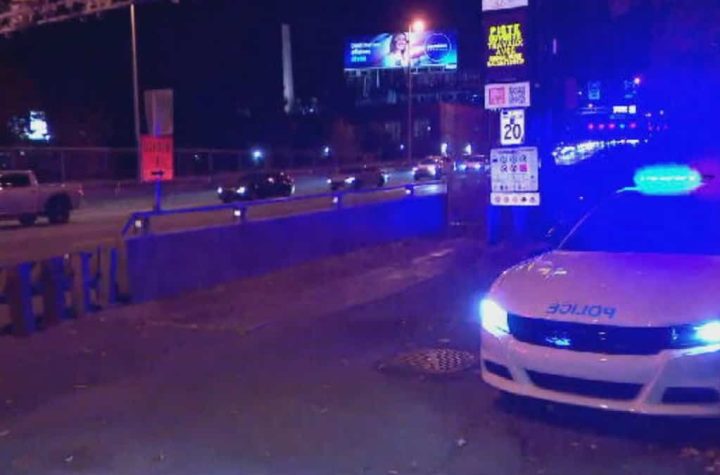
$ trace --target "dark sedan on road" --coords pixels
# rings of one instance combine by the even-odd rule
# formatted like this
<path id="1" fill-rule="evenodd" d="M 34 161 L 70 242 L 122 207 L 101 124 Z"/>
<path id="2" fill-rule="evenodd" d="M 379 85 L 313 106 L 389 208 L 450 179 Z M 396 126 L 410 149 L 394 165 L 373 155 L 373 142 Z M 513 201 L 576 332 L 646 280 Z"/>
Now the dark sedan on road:
<path id="1" fill-rule="evenodd" d="M 295 190 L 295 185 L 293 179 L 285 173 L 279 172 L 270 172 L 268 173 L 255 173 L 242 177 L 236 184 L 229 186 L 222 186 L 217 189 L 219 199 L 224 203 L 231 203 L 231 202 L 292 196 Z"/>
<path id="2" fill-rule="evenodd" d="M 389 176 L 379 168 L 372 166 L 356 167 L 343 169 L 329 178 L 328 183 L 332 191 L 336 191 L 342 189 L 360 189 L 366 187 L 382 187 L 386 185 Z"/>

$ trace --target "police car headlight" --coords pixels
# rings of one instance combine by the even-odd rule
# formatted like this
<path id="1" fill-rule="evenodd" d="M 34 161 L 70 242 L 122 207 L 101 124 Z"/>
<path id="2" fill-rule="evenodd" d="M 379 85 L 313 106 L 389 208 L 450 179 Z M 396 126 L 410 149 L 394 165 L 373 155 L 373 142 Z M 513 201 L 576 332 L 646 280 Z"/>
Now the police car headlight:
<path id="1" fill-rule="evenodd" d="M 244 186 L 240 186 L 242 187 L 238 187 L 236 191 L 237 191 L 238 194 L 245 194 L 247 192 L 247 188 Z"/>
<path id="2" fill-rule="evenodd" d="M 697 342 L 706 345 L 713 345 L 720 344 L 720 321 L 714 321 L 695 327 L 694 335 Z"/>
<path id="3" fill-rule="evenodd" d="M 670 345 L 670 349 L 685 349 L 720 345 L 720 320 L 714 320 L 698 325 L 686 325 L 672 328 L 672 336 Z"/>
<path id="4" fill-rule="evenodd" d="M 354 177 L 349 177 L 345 179 L 344 182 L 349 185 L 353 184 L 356 180 L 356 178 Z"/>
<path id="5" fill-rule="evenodd" d="M 218 187 L 217 189 L 217 193 L 219 194 L 223 194 L 224 190 L 224 188 L 222 187 Z"/>
<path id="6" fill-rule="evenodd" d="M 510 333 L 508 321 L 508 312 L 501 306 L 491 299 L 484 299 L 480 305 L 480 310 L 482 326 L 488 332 L 496 336 L 502 336 Z"/>

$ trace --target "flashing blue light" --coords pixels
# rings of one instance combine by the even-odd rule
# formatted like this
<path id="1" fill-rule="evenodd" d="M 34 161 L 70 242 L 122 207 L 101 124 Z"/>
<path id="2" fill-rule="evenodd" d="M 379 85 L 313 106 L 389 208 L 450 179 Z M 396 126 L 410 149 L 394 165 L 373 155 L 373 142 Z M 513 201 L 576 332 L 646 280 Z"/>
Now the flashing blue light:
<path id="1" fill-rule="evenodd" d="M 684 165 L 660 165 L 643 168 L 637 171 L 635 175 L 635 180 L 636 189 L 643 194 L 652 195 L 676 195 L 689 194 L 703 186 L 702 175 L 696 170 Z"/>
<path id="2" fill-rule="evenodd" d="M 510 333 L 508 321 L 508 312 L 502 307 L 494 301 L 490 299 L 483 299 L 480 305 L 480 311 L 482 327 L 491 334 L 497 336 L 507 335 Z"/>
<path id="3" fill-rule="evenodd" d="M 695 338 L 700 342 L 706 345 L 711 345 L 720 344 L 720 321 L 713 321 L 702 325 L 695 328 Z"/>
<path id="4" fill-rule="evenodd" d="M 252 156 L 253 160 L 257 162 L 261 161 L 264 157 L 264 153 L 263 151 L 259 149 L 256 149 L 252 151 Z"/>

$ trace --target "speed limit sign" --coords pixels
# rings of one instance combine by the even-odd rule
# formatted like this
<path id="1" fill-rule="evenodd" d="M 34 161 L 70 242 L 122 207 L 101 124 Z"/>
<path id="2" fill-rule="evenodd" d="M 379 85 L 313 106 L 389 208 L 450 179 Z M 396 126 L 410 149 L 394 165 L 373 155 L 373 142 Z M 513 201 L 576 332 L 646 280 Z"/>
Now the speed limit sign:
<path id="1" fill-rule="evenodd" d="M 525 109 L 511 109 L 509 110 L 503 110 L 501 113 L 500 141 L 501 145 L 506 146 L 523 145 L 525 142 Z"/>

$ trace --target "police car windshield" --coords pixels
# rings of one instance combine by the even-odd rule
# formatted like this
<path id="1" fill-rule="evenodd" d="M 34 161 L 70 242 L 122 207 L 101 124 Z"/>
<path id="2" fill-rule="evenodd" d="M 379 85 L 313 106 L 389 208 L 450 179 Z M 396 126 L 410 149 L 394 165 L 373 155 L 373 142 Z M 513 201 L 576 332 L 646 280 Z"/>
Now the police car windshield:
<path id="1" fill-rule="evenodd" d="M 652 197 L 635 194 L 623 194 L 598 209 L 585 220 L 568 238 L 561 248 L 568 251 L 683 254 L 720 255 L 720 202 L 687 196 L 663 197 Z"/>

